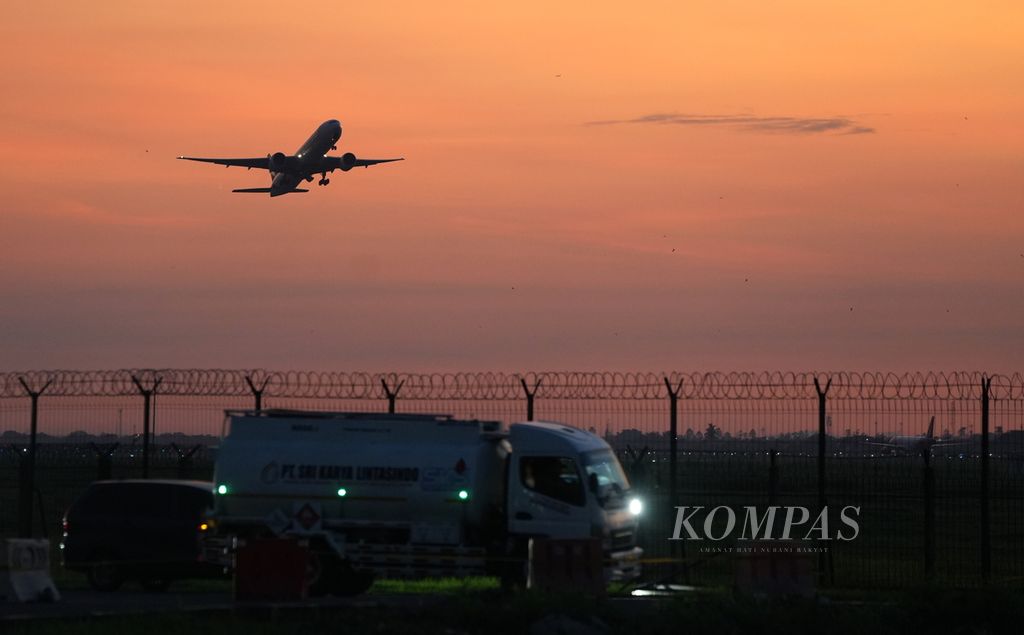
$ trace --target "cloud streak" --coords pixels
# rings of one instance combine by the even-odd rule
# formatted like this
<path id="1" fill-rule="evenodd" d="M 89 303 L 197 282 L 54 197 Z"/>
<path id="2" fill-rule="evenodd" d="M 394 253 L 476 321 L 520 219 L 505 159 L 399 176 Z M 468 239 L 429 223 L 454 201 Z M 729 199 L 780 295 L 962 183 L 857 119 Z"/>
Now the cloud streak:
<path id="1" fill-rule="evenodd" d="M 599 126 L 630 124 L 647 124 L 693 126 L 718 126 L 732 128 L 747 132 L 805 135 L 811 134 L 830 133 L 842 135 L 869 134 L 875 132 L 874 128 L 863 126 L 854 120 L 844 117 L 835 117 L 827 118 L 782 116 L 764 117 L 745 114 L 721 115 L 664 113 L 654 113 L 630 119 L 604 120 L 587 122 L 586 125 Z"/>

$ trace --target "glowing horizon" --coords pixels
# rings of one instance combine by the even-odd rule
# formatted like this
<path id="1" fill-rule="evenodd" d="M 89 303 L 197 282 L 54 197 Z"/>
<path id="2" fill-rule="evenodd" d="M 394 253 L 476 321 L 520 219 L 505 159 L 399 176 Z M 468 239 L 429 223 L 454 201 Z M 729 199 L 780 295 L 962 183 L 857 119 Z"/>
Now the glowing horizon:
<path id="1" fill-rule="evenodd" d="M 5 93 L 0 128 L 6 151 L 0 281 L 4 368 L 242 367 L 424 371 L 470 370 L 730 368 L 969 369 L 1015 371 L 1024 355 L 1024 181 L 1024 96 L 1015 80 L 1024 70 L 1024 7 L 1007 1 L 979 7 L 861 2 L 844 8 L 794 1 L 768 7 L 751 3 L 529 3 L 493 8 L 472 3 L 318 6 L 315 15 L 282 13 L 274 3 L 134 3 L 19 5 L 0 28 Z M 294 151 L 319 123 L 331 117 L 345 125 L 338 151 L 374 158 L 405 156 L 407 161 L 334 175 L 329 187 L 275 199 L 227 193 L 233 188 L 267 186 L 266 173 L 174 161 L 177 155 L 230 157 Z"/>

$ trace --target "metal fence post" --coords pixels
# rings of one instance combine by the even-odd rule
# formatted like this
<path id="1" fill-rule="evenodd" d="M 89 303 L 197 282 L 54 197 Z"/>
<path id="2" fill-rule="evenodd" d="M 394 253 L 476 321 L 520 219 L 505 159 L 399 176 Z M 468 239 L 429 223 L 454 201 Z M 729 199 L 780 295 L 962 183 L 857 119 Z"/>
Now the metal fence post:
<path id="1" fill-rule="evenodd" d="M 255 403 L 254 405 L 257 412 L 262 411 L 262 399 L 265 389 L 269 382 L 269 377 L 265 378 L 259 387 L 257 388 L 254 382 L 250 376 L 246 376 L 245 380 L 254 396 Z"/>
<path id="2" fill-rule="evenodd" d="M 131 379 L 143 397 L 144 401 L 143 442 L 143 478 L 147 480 L 149 473 L 149 457 L 150 435 L 151 411 L 151 401 L 153 396 L 161 382 L 162 378 L 156 378 L 149 389 L 144 388 L 139 379 L 133 375 Z"/>
<path id="3" fill-rule="evenodd" d="M 404 384 L 404 380 L 400 381 L 399 382 L 393 391 L 392 391 L 384 378 L 381 378 L 380 381 L 383 387 L 388 403 L 388 414 L 395 414 L 397 396 Z"/>
<path id="4" fill-rule="evenodd" d="M 184 451 L 172 442 L 171 446 L 176 453 L 178 458 L 177 473 L 179 479 L 187 479 L 191 470 L 192 462 L 192 457 L 202 446 L 196 445 L 186 451 Z"/>
<path id="5" fill-rule="evenodd" d="M 670 500 L 669 508 L 673 509 L 679 504 L 678 493 L 678 453 L 677 449 L 678 441 L 678 405 L 679 397 L 682 391 L 683 381 L 682 377 L 674 387 L 668 377 L 663 377 L 668 394 L 670 410 L 669 425 L 669 496 Z M 681 550 L 680 554 L 684 562 L 686 557 L 685 550 L 685 541 L 670 541 L 670 556 L 674 558 L 677 547 Z M 689 585 L 689 569 L 684 565 L 685 582 Z"/>
<path id="6" fill-rule="evenodd" d="M 982 376 L 982 396 L 981 471 L 981 489 L 980 493 L 981 503 L 981 571 L 983 583 L 987 585 L 991 577 L 991 546 L 990 523 L 989 486 L 989 414 L 991 377 Z"/>
<path id="7" fill-rule="evenodd" d="M 534 421 L 534 399 L 537 391 L 542 383 L 542 379 L 538 379 L 535 383 L 532 392 L 529 388 L 524 378 L 520 378 L 521 384 L 527 399 L 527 421 Z"/>
<path id="8" fill-rule="evenodd" d="M 35 472 L 38 419 L 38 404 L 39 398 L 52 382 L 51 378 L 38 390 L 32 390 L 24 378 L 19 376 L 19 381 L 31 400 L 30 438 L 28 452 L 24 460 L 20 477 L 19 508 L 19 537 L 31 538 L 33 533 L 33 525 L 32 520 L 35 484 L 34 485 Z"/>
<path id="9" fill-rule="evenodd" d="M 97 459 L 97 480 L 110 480 L 112 477 L 112 454 L 119 447 L 120 443 L 112 443 L 107 449 L 103 450 L 94 443 L 90 443 L 90 446 L 96 455 Z"/>
<path id="10" fill-rule="evenodd" d="M 818 457 L 817 461 L 818 473 L 818 510 L 820 514 L 826 507 L 826 445 L 827 397 L 832 381 L 830 376 L 823 390 L 817 377 L 814 377 L 814 384 L 818 398 Z M 824 581 L 826 570 L 826 554 L 819 555 L 819 578 Z"/>
<path id="11" fill-rule="evenodd" d="M 777 459 L 778 451 L 772 448 L 769 453 L 769 482 L 768 495 L 769 507 L 776 504 L 778 492 L 778 472 Z"/>
<path id="12" fill-rule="evenodd" d="M 924 546 L 925 576 L 927 581 L 931 581 L 934 576 L 935 544 L 934 473 L 933 468 L 930 462 L 931 448 L 926 446 L 921 449 L 924 462 L 923 478 L 925 539 Z"/>
<path id="13" fill-rule="evenodd" d="M 665 376 L 664 380 L 668 393 L 670 409 L 669 432 L 669 473 L 670 483 L 669 494 L 673 505 L 677 504 L 677 451 L 678 429 L 678 400 L 681 393 L 683 380 L 681 378 L 677 385 L 673 386 L 670 382 L 669 378 Z"/>

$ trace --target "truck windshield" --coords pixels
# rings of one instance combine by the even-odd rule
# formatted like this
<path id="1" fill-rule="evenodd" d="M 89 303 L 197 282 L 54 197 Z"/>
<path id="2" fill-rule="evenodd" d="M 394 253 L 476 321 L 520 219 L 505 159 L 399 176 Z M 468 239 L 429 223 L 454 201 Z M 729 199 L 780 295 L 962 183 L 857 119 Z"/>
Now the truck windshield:
<path id="1" fill-rule="evenodd" d="M 595 479 L 597 487 L 595 494 L 603 507 L 614 508 L 625 506 L 626 502 L 625 494 L 630 488 L 628 480 L 619 462 L 613 452 L 609 450 L 598 450 L 584 454 L 584 464 L 587 476 L 588 482 L 593 483 Z"/>

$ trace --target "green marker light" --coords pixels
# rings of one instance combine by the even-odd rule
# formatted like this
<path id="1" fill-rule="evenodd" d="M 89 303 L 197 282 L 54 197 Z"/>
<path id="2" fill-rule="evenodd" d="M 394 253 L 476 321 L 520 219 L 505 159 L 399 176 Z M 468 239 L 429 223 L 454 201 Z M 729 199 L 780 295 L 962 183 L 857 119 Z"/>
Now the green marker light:
<path id="1" fill-rule="evenodd" d="M 464 501 L 468 499 L 469 497 L 469 492 L 466 490 L 459 490 L 458 495 L 459 499 Z"/>
<path id="2" fill-rule="evenodd" d="M 228 488 L 226 485 L 222 484 L 217 487 L 217 493 L 221 495 L 226 495 L 228 492 Z"/>
<path id="3" fill-rule="evenodd" d="M 340 497 L 345 497 L 347 494 L 347 489 L 343 487 L 337 490 L 337 495 Z"/>

